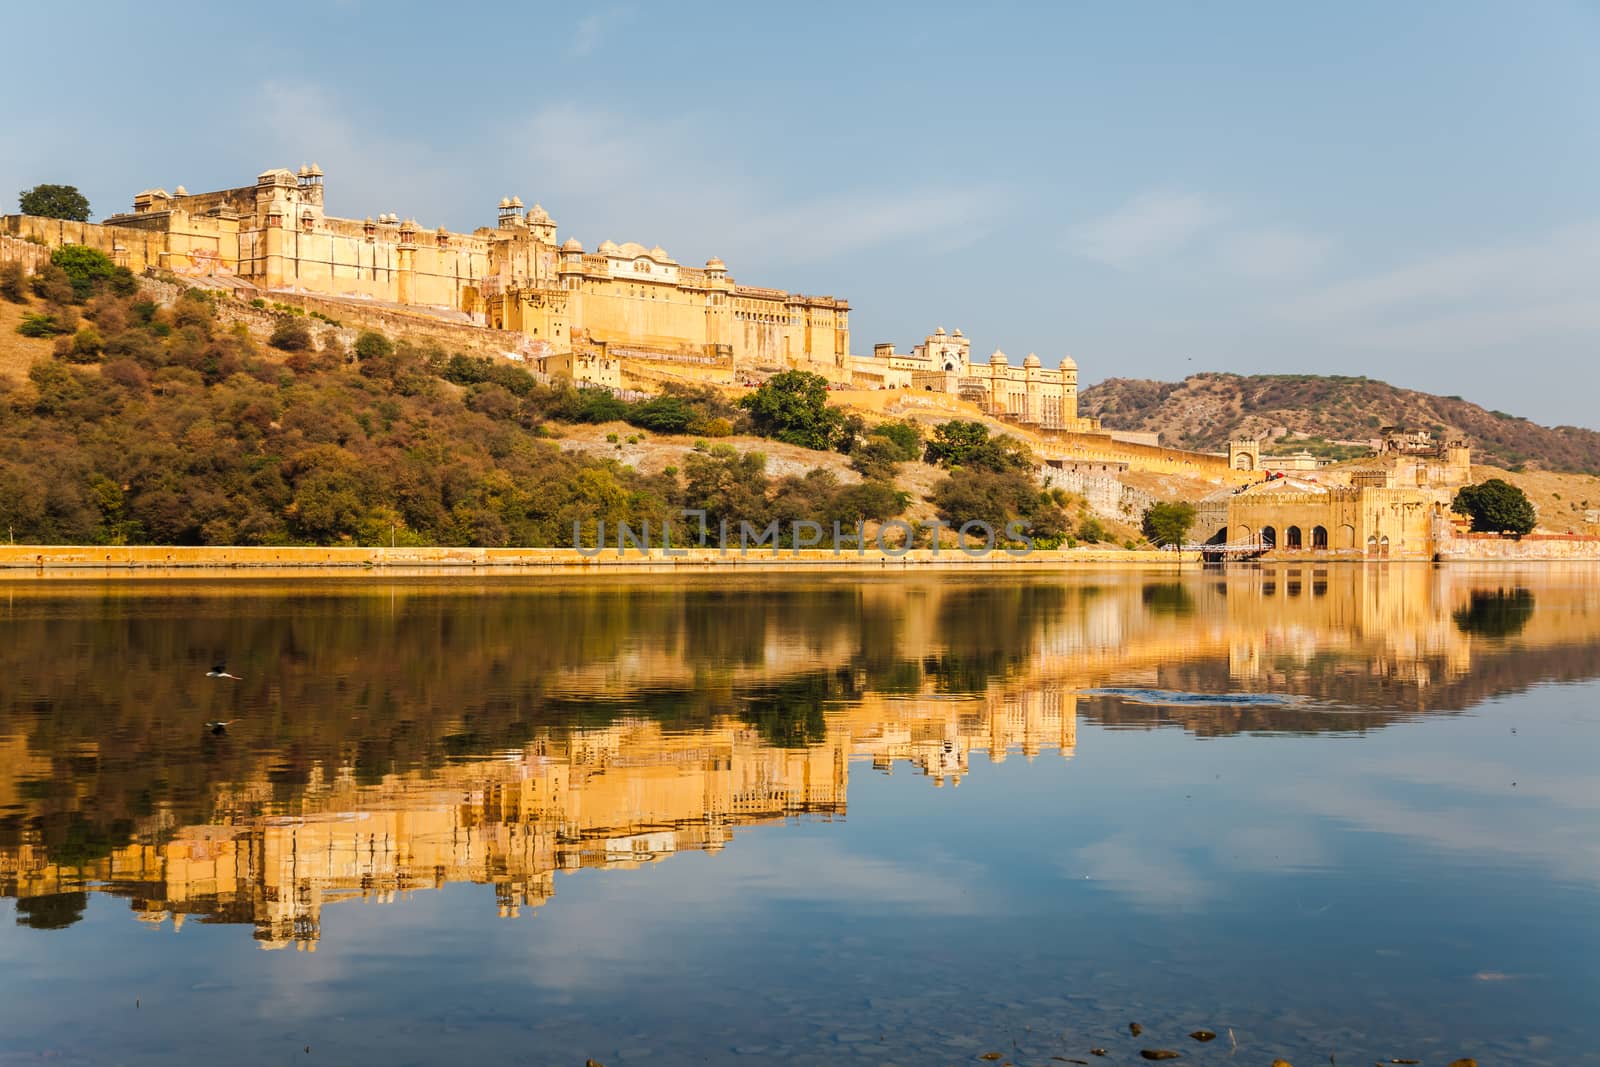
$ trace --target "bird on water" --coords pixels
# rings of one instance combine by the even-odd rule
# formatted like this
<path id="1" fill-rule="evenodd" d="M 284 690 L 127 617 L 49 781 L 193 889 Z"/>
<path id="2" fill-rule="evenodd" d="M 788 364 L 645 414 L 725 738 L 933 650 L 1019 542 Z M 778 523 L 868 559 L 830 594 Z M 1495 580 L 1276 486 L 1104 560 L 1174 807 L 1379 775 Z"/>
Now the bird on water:
<path id="1" fill-rule="evenodd" d="M 236 680 L 241 680 L 240 676 L 235 675 L 228 672 L 225 659 L 219 659 L 211 670 L 207 672 L 207 677 L 216 678 L 222 678 Z"/>
<path id="2" fill-rule="evenodd" d="M 227 727 L 240 720 L 234 719 L 235 720 L 215 721 L 208 721 L 205 725 L 207 730 L 214 735 L 224 735 L 227 731 Z"/>

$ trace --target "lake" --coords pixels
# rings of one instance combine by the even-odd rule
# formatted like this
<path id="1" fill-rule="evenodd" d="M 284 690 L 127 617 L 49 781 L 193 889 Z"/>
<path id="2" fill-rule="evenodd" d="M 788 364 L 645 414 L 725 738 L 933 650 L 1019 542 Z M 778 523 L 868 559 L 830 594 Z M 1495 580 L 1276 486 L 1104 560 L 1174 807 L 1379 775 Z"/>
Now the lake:
<path id="1" fill-rule="evenodd" d="M 1048 574 L 413 578 L 0 580 L 0 965 L 8 979 L 0 1023 L 0 1063 L 502 1063 L 1127 1064 L 1158 1048 L 1199 1064 L 1449 1063 L 1600 1064 L 1600 569 L 1334 565 Z"/>

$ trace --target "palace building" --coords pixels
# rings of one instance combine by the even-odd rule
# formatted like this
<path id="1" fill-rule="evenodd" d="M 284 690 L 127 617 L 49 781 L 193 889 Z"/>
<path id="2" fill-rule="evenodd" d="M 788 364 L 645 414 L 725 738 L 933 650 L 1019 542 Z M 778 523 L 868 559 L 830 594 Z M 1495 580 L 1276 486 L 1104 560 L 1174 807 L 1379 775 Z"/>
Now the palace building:
<path id="1" fill-rule="evenodd" d="M 580 352 L 588 359 L 634 358 L 691 368 L 769 372 L 803 367 L 842 383 L 849 379 L 849 303 L 842 299 L 739 284 L 716 256 L 699 268 L 681 264 L 660 247 L 604 241 L 590 251 L 574 239 L 558 242 L 556 223 L 538 203 L 525 211 L 519 198 L 502 198 L 494 224 L 465 233 L 427 227 L 393 212 L 353 220 L 325 212 L 325 175 L 316 163 L 299 168 L 266 170 L 250 185 L 199 194 L 154 188 L 137 194 L 130 212 L 111 216 L 99 225 L 23 216 L 5 216 L 0 229 L 12 236 L 97 247 L 136 273 L 151 267 L 189 276 L 227 276 L 266 292 L 292 292 L 394 305 L 526 335 L 523 351 L 534 357 Z"/>
<path id="2" fill-rule="evenodd" d="M 858 387 L 900 389 L 950 394 L 972 402 L 990 414 L 1041 429 L 1092 432 L 1098 429 L 1098 421 L 1078 416 L 1077 363 L 1070 357 L 1063 357 L 1056 369 L 1045 369 L 1039 357 L 1030 352 L 1017 367 L 1003 351 L 995 350 L 985 363 L 971 360 L 971 341 L 958 329 L 949 334 L 940 326 L 908 353 L 898 353 L 893 344 L 875 344 L 872 357 L 852 359 L 852 380 Z"/>

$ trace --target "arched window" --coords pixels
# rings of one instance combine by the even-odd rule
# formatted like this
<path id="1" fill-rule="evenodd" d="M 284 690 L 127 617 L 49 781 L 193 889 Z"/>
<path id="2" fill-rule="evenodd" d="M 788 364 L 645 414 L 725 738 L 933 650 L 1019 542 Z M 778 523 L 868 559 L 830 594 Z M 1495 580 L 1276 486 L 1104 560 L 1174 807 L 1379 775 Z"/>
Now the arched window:
<path id="1" fill-rule="evenodd" d="M 1285 532 L 1285 548 L 1293 550 L 1303 548 L 1302 541 L 1302 530 L 1296 525 L 1290 525 Z"/>
<path id="2" fill-rule="evenodd" d="M 1367 541 L 1367 555 L 1375 555 L 1379 547 L 1379 543 L 1376 535 L 1370 535 Z"/>
<path id="3" fill-rule="evenodd" d="M 1328 539 L 1328 531 L 1324 526 L 1318 525 L 1313 528 L 1312 535 L 1312 548 L 1315 550 L 1327 550 L 1329 546 Z"/>
<path id="4" fill-rule="evenodd" d="M 1274 526 L 1264 526 L 1261 532 L 1261 539 L 1267 549 L 1272 549 L 1276 547 L 1277 537 L 1277 532 Z"/>
<path id="5" fill-rule="evenodd" d="M 1386 557 L 1389 555 L 1390 547 L 1390 540 L 1386 534 L 1379 539 L 1379 555 Z"/>

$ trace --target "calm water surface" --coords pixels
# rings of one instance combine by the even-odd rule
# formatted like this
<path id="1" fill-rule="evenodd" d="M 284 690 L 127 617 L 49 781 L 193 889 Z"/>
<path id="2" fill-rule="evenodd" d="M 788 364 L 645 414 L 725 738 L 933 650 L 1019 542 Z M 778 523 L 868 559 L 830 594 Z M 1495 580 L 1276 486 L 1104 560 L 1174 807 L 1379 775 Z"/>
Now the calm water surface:
<path id="1" fill-rule="evenodd" d="M 1600 569 L 1476 570 L 1394 565 L 1242 568 L 1224 573 L 996 577 L 385 581 L 0 583 L 0 1062 L 436 1063 L 447 1059 L 544 1064 L 969 1063 L 990 1050 L 1017 1064 L 1137 1062 L 1140 1048 L 1178 1048 L 1189 1063 L 1365 1064 L 1392 1058 L 1527 1064 L 1600 1063 L 1600 711 Z M 219 655 L 240 681 L 205 677 Z"/>

